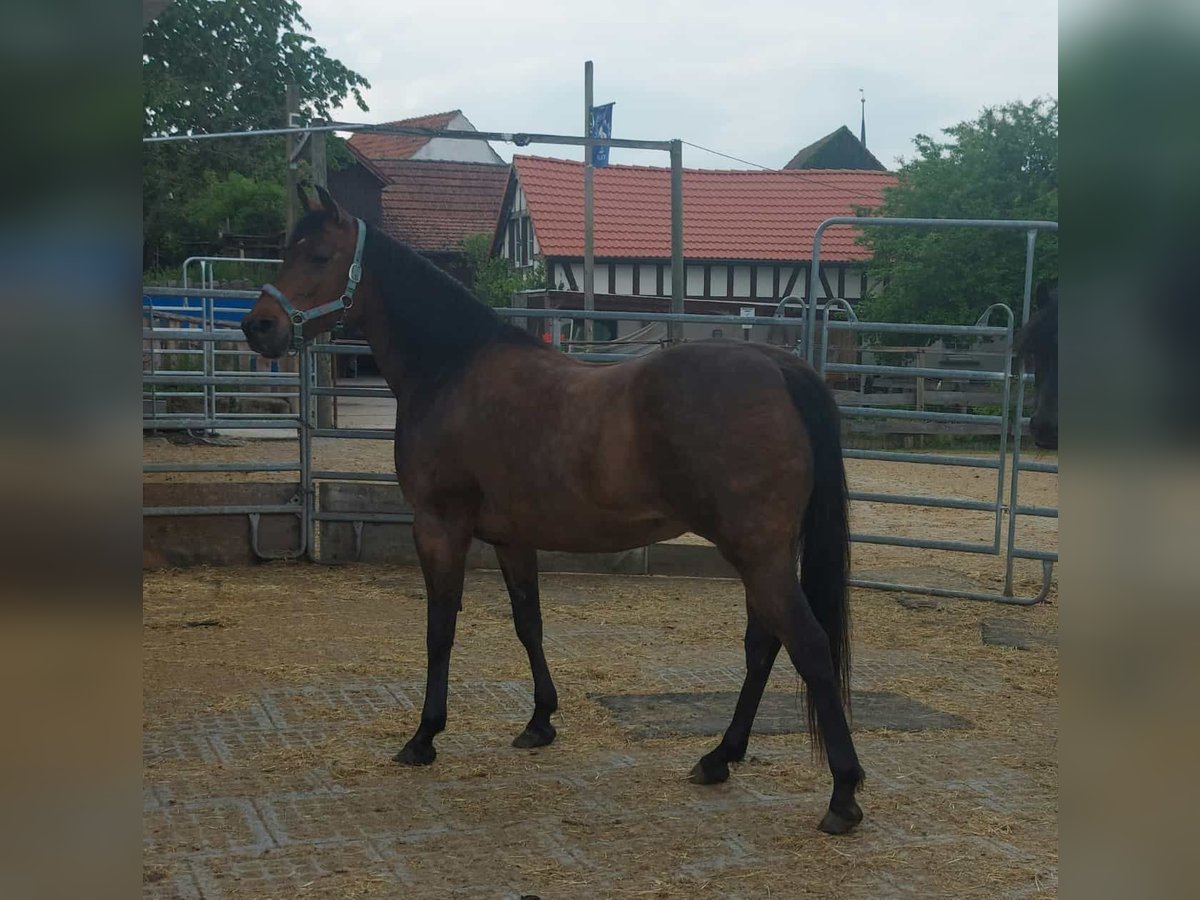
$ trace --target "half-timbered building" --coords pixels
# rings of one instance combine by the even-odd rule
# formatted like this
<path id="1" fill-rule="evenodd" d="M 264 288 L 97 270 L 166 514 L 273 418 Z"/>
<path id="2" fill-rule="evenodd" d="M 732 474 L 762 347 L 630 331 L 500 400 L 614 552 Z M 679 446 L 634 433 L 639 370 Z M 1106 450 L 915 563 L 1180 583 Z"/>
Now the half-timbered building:
<path id="1" fill-rule="evenodd" d="M 732 171 L 687 169 L 683 173 L 684 290 L 686 311 L 737 313 L 740 308 L 753 307 L 758 315 L 770 315 L 785 298 L 807 299 L 812 242 L 816 227 L 827 218 L 881 205 L 883 190 L 897 181 L 886 171 L 851 170 Z M 615 165 L 594 170 L 594 283 L 598 309 L 664 309 L 672 290 L 669 168 Z M 522 269 L 542 260 L 552 286 L 562 293 L 554 305 L 578 308 L 578 293 L 583 288 L 583 166 L 580 162 L 518 155 L 514 159 L 496 233 L 494 250 Z M 868 249 L 858 243 L 856 229 L 837 227 L 827 231 L 822 243 L 819 298 L 838 297 L 855 303 L 869 288 Z"/>

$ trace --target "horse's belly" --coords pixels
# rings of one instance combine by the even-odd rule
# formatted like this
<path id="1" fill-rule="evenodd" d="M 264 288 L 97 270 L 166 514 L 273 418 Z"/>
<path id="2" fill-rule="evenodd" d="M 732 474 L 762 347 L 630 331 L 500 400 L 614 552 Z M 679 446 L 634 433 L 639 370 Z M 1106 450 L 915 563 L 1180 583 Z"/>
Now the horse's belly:
<path id="1" fill-rule="evenodd" d="M 539 503 L 525 509 L 490 509 L 485 501 L 478 520 L 477 535 L 484 540 L 496 543 L 515 543 L 547 550 L 571 552 L 615 552 L 643 546 L 678 536 L 688 530 L 685 526 L 654 510 L 632 508 L 623 510 L 580 507 L 560 508 L 553 503 Z"/>

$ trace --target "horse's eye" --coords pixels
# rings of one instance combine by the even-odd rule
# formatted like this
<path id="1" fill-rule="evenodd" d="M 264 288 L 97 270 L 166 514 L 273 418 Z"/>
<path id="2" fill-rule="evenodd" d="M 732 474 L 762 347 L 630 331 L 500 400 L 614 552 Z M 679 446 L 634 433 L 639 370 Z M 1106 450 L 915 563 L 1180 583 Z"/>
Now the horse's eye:
<path id="1" fill-rule="evenodd" d="M 327 255 L 311 255 L 310 258 L 313 263 L 320 265 L 330 262 L 331 257 Z"/>

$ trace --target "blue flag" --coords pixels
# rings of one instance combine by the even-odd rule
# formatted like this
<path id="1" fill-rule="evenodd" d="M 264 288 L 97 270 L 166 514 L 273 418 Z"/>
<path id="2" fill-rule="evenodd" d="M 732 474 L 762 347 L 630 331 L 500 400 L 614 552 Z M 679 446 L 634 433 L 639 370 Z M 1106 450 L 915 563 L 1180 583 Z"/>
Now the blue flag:
<path id="1" fill-rule="evenodd" d="M 612 112 L 614 103 L 608 103 L 603 105 L 592 107 L 591 118 L 590 137 L 603 138 L 611 138 L 612 132 Z M 606 167 L 609 162 L 609 146 L 592 148 L 592 164 L 596 167 Z"/>

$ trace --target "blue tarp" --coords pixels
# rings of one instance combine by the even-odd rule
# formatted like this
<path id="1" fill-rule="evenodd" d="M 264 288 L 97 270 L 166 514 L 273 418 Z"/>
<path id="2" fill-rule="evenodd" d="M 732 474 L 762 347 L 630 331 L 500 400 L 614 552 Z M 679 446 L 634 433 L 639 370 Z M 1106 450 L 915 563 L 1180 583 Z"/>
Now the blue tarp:
<path id="1" fill-rule="evenodd" d="M 255 303 L 257 299 L 215 298 L 168 296 L 157 295 L 152 297 L 143 296 L 143 307 L 145 311 L 169 309 L 173 312 L 198 319 L 202 317 L 207 304 L 212 304 L 214 318 L 220 323 L 238 324 Z"/>

